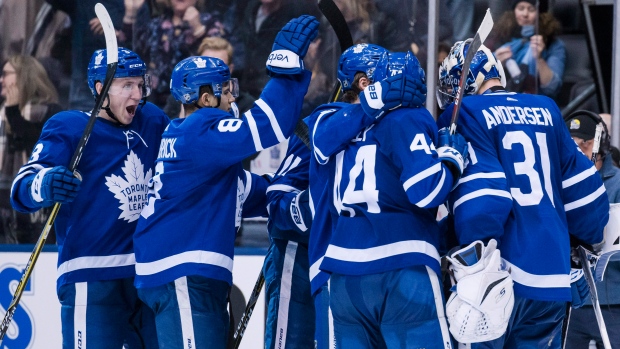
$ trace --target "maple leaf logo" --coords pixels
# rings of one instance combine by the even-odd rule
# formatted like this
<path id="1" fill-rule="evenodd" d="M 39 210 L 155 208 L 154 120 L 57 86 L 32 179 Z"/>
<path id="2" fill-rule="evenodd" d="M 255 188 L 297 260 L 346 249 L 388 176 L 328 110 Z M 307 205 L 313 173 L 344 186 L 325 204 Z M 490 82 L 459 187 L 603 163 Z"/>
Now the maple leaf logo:
<path id="1" fill-rule="evenodd" d="M 144 174 L 144 166 L 138 156 L 131 150 L 122 168 L 125 178 L 116 175 L 106 176 L 106 184 L 109 189 L 115 196 L 119 200 L 121 213 L 118 218 L 131 222 L 136 221 L 139 217 L 143 207 L 146 205 L 148 194 L 148 183 L 152 175 L 151 168 Z"/>

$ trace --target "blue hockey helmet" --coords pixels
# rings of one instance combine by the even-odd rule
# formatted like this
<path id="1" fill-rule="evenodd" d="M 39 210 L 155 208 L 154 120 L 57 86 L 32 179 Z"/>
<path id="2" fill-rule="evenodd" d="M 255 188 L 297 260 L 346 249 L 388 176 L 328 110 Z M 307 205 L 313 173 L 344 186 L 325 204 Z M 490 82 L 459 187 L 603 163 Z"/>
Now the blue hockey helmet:
<path id="1" fill-rule="evenodd" d="M 387 69 L 387 75 L 390 76 L 403 73 L 420 79 L 424 83 L 426 83 L 425 77 L 425 73 L 420 64 L 416 56 L 410 51 L 406 52 L 397 52 L 389 53 L 389 61 Z"/>
<path id="2" fill-rule="evenodd" d="M 134 52 L 126 48 L 118 47 L 118 63 L 114 78 L 135 77 L 144 77 L 145 80 L 143 92 L 143 98 L 150 94 L 150 80 L 146 72 L 146 65 L 142 59 Z M 94 52 L 89 63 L 87 72 L 88 84 L 91 91 L 96 98 L 97 95 L 95 84 L 97 81 L 104 82 L 107 70 L 107 49 L 99 49 Z"/>
<path id="3" fill-rule="evenodd" d="M 381 81 L 387 77 L 388 50 L 380 46 L 372 44 L 358 44 L 349 48 L 343 52 L 339 60 L 338 67 L 338 80 L 340 81 L 343 91 L 351 90 L 355 75 L 359 72 L 364 72 L 371 82 Z"/>
<path id="4" fill-rule="evenodd" d="M 464 41 L 459 41 L 455 43 L 439 68 L 439 77 L 437 91 L 437 99 L 440 108 L 444 109 L 453 102 L 458 93 L 458 88 L 465 58 L 472 39 Z M 479 49 L 473 57 L 465 84 L 464 96 L 476 94 L 483 82 L 492 79 L 499 79 L 502 86 L 506 86 L 506 80 L 504 71 L 501 62 L 495 58 L 494 54 L 485 46 L 481 45 Z"/>
<path id="5" fill-rule="evenodd" d="M 170 90 L 175 99 L 185 104 L 195 103 L 198 99 L 200 94 L 200 86 L 210 85 L 216 98 L 220 98 L 226 82 L 230 82 L 230 91 L 234 97 L 238 97 L 238 87 L 237 78 L 230 78 L 230 71 L 228 67 L 221 59 L 207 56 L 197 56 L 187 58 L 179 62 L 173 70 L 170 82 Z"/>

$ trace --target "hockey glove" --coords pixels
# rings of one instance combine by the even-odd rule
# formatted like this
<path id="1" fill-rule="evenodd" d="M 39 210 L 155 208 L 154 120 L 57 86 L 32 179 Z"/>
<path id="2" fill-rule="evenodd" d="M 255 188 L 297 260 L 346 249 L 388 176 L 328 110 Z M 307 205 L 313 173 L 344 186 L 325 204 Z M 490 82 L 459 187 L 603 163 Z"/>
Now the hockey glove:
<path id="1" fill-rule="evenodd" d="M 451 264 L 449 268 L 456 283 L 456 287 L 446 305 L 446 313 L 449 324 L 449 330 L 459 343 L 474 343 L 492 340 L 500 337 L 505 333 L 514 304 L 513 280 L 502 262 L 500 251 L 496 249 L 497 244 L 495 240 L 490 240 L 486 247 L 481 241 L 477 241 L 451 254 L 447 259 Z"/>
<path id="2" fill-rule="evenodd" d="M 309 190 L 305 190 L 296 195 L 296 197 L 292 199 L 290 206 L 290 211 L 291 217 L 297 228 L 302 232 L 306 232 L 310 228 L 312 221 L 312 216 L 311 211 L 309 205 Z"/>
<path id="3" fill-rule="evenodd" d="M 590 295 L 590 290 L 584 275 L 583 269 L 571 268 L 570 277 L 571 293 L 572 299 L 571 304 L 573 308 L 579 308 L 583 306 L 586 302 Z"/>
<path id="4" fill-rule="evenodd" d="M 397 74 L 386 79 L 375 83 L 367 87 L 359 94 L 360 102 L 365 113 L 375 119 L 380 118 L 386 112 L 397 108 L 401 106 L 416 108 L 424 105 L 426 97 L 426 86 L 420 78 L 407 74 Z"/>
<path id="5" fill-rule="evenodd" d="M 57 166 L 53 168 L 45 168 L 37 173 L 30 185 L 30 192 L 31 199 L 42 207 L 47 207 L 57 203 L 63 204 L 72 202 L 77 195 L 81 184 L 81 179 L 78 178 L 64 166 Z"/>
<path id="6" fill-rule="evenodd" d="M 307 52 L 309 45 L 316 37 L 318 33 L 319 22 L 314 16 L 303 15 L 288 22 L 278 33 L 273 44 L 271 53 L 266 63 L 268 75 L 279 74 L 300 74 L 304 68 L 303 59 Z"/>
<path id="7" fill-rule="evenodd" d="M 437 151 L 440 161 L 449 168 L 453 176 L 453 182 L 455 186 L 462 174 L 465 166 L 464 160 L 467 156 L 468 150 L 468 146 L 464 137 L 457 133 L 451 135 L 447 127 L 438 131 L 438 144 Z"/>

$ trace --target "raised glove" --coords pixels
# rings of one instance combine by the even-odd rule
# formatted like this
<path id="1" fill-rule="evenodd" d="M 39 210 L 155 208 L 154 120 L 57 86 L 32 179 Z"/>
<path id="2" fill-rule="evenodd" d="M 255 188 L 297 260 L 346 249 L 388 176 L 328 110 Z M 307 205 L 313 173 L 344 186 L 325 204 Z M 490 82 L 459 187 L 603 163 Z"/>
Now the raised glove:
<path id="1" fill-rule="evenodd" d="M 310 43 L 315 39 L 318 34 L 319 23 L 314 16 L 303 15 L 288 22 L 278 33 L 273 44 L 271 53 L 266 64 L 268 74 L 297 74 L 301 73 L 304 67 L 303 60 L 307 52 Z"/>
<path id="2" fill-rule="evenodd" d="M 64 166 L 57 166 L 53 168 L 46 168 L 38 172 L 34 179 L 30 185 L 30 192 L 31 199 L 42 207 L 47 207 L 57 203 L 63 204 L 72 202 L 77 195 L 81 184 L 81 179 L 78 178 Z"/>
<path id="3" fill-rule="evenodd" d="M 452 293 L 446 305 L 446 313 L 449 324 L 449 330 L 459 343 L 474 343 L 492 340 L 500 337 L 505 333 L 514 305 L 514 295 L 512 278 L 502 262 L 500 251 L 496 249 L 497 244 L 495 240 L 490 240 L 486 247 L 481 241 L 477 241 L 451 254 L 447 259 L 451 264 L 449 268 L 456 282 L 456 292 Z"/>
<path id="4" fill-rule="evenodd" d="M 468 146 L 464 137 L 457 133 L 451 135 L 447 127 L 438 131 L 438 144 L 437 151 L 439 159 L 449 168 L 452 173 L 455 185 L 457 183 L 464 170 L 464 159 L 466 158 L 468 150 Z"/>
<path id="5" fill-rule="evenodd" d="M 571 305 L 574 308 L 579 308 L 585 304 L 590 295 L 590 290 L 584 275 L 583 269 L 571 268 L 570 276 L 571 294 L 572 298 Z"/>
<path id="6" fill-rule="evenodd" d="M 407 74 L 396 74 L 366 87 L 359 95 L 361 105 L 366 114 L 376 119 L 381 117 L 386 112 L 397 108 L 401 106 L 414 108 L 423 106 L 426 98 L 426 86 L 420 78 Z"/>

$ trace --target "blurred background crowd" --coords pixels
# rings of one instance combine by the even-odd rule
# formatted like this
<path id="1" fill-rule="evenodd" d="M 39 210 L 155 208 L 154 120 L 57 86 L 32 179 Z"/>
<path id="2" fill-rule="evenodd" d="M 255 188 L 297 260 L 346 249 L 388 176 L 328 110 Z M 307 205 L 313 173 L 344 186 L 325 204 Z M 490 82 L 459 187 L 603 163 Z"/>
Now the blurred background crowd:
<path id="1" fill-rule="evenodd" d="M 86 71 L 92 52 L 106 46 L 102 28 L 93 10 L 95 3 L 102 2 L 112 17 L 119 45 L 135 50 L 147 64 L 153 91 L 148 100 L 162 108 L 170 118 L 180 117 L 181 108 L 169 93 L 169 80 L 173 67 L 184 58 L 194 55 L 217 56 L 229 64 L 233 77 L 239 78 L 241 94 L 237 101 L 241 112 L 249 109 L 267 81 L 265 63 L 278 30 L 291 19 L 302 14 L 311 14 L 321 19 L 321 30 L 305 58 L 306 68 L 312 71 L 312 80 L 302 112 L 307 115 L 318 105 L 326 102 L 336 78 L 336 66 L 341 52 L 335 33 L 320 13 L 315 0 L 0 0 L 0 59 L 2 70 L 0 87 L 0 243 L 34 243 L 48 214 L 43 210 L 31 215 L 21 215 L 12 210 L 8 201 L 11 182 L 20 166 L 26 162 L 45 121 L 58 111 L 66 109 L 91 110 L 94 102 L 86 80 Z M 583 93 L 602 89 L 593 87 L 596 73 L 588 47 L 587 17 L 579 0 L 549 0 L 534 13 L 521 13 L 511 0 L 438 0 L 437 60 L 441 62 L 455 41 L 472 37 L 488 7 L 492 10 L 495 26 L 486 44 L 504 64 L 510 91 L 544 94 L 556 100 L 560 108 L 576 108 L 570 103 L 577 99 L 580 107 L 598 113 L 607 111 L 595 93 Z M 427 67 L 429 7 L 428 0 L 334 0 L 344 16 L 355 43 L 375 43 L 393 51 L 410 50 L 416 54 L 423 67 Z M 246 160 L 245 166 L 257 173 L 274 172 L 286 150 L 286 144 L 280 144 Z M 597 29 L 611 35 L 612 20 Z M 610 80 L 611 65 L 611 61 L 604 79 Z M 607 56 L 601 65 L 606 68 Z"/>

